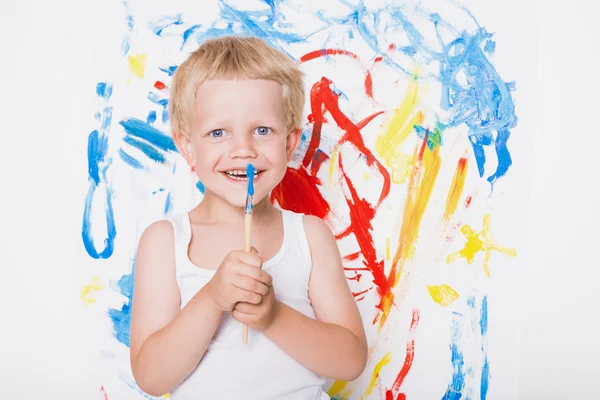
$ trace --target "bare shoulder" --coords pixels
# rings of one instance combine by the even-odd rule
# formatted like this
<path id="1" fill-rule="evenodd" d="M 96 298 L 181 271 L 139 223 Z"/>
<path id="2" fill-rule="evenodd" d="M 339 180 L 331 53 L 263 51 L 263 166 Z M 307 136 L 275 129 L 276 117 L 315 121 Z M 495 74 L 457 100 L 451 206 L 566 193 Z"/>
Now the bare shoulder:
<path id="1" fill-rule="evenodd" d="M 304 225 L 306 234 L 310 245 L 311 242 L 315 243 L 320 243 L 321 240 L 326 240 L 329 242 L 333 241 L 335 244 L 335 239 L 333 234 L 331 230 L 327 224 L 324 220 L 316 216 L 310 215 L 303 215 L 303 221 Z"/>
<path id="2" fill-rule="evenodd" d="M 142 234 L 140 238 L 140 245 L 156 245 L 160 243 L 165 244 L 170 241 L 171 242 L 173 241 L 174 231 L 173 226 L 171 222 L 167 220 L 160 220 L 152 223 L 146 227 Z"/>
<path id="3" fill-rule="evenodd" d="M 328 268 L 341 269 L 341 260 L 339 251 L 335 237 L 327 223 L 322 219 L 316 216 L 308 215 L 304 215 L 303 220 L 304 226 L 310 250 L 313 263 L 313 269 Z"/>
<path id="4" fill-rule="evenodd" d="M 134 284 L 131 323 L 131 349 L 132 358 L 136 357 L 139 350 L 146 338 L 169 323 L 179 312 L 180 297 L 175 272 L 175 260 L 174 229 L 172 223 L 166 219 L 150 224 L 141 235 L 138 246 L 135 262 Z"/>

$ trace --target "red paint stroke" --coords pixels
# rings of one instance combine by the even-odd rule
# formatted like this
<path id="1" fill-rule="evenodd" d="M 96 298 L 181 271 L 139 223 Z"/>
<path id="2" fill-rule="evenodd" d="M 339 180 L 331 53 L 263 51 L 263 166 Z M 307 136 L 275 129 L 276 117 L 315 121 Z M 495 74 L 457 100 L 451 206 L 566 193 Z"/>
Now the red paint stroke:
<path id="1" fill-rule="evenodd" d="M 323 197 L 318 187 L 320 184 L 320 179 L 315 176 L 309 175 L 307 171 L 303 168 L 295 169 L 288 167 L 285 175 L 282 181 L 272 192 L 270 198 L 272 202 L 276 200 L 282 208 L 299 213 L 318 216 L 319 218 L 324 219 L 330 211 L 330 206 Z"/>
<path id="2" fill-rule="evenodd" d="M 330 157 L 321 150 L 317 149 L 312 160 L 311 165 L 311 172 L 313 176 L 316 176 L 317 171 L 319 170 L 323 162 L 329 159 Z"/>
<path id="3" fill-rule="evenodd" d="M 348 280 L 354 280 L 358 282 L 360 282 L 360 280 L 362 276 L 362 274 L 360 274 L 355 271 L 353 272 L 355 272 L 355 276 L 351 277 L 347 277 Z"/>
<path id="4" fill-rule="evenodd" d="M 350 261 L 355 260 L 359 258 L 361 254 L 361 252 L 356 252 L 343 256 L 344 260 Z"/>
<path id="5" fill-rule="evenodd" d="M 347 142 L 363 155 L 367 165 L 381 175 L 383 183 L 377 202 L 374 206 L 359 195 L 351 179 L 343 168 L 341 153 L 339 159 L 342 178 L 351 196 L 345 195 L 349 210 L 350 225 L 335 237 L 339 239 L 354 234 L 358 243 L 365 267 L 372 275 L 374 284 L 380 297 L 391 291 L 390 284 L 391 280 L 384 273 L 384 261 L 377 258 L 372 236 L 372 221 L 379 206 L 389 194 L 391 182 L 390 174 L 384 166 L 365 145 L 360 130 L 383 112 L 372 114 L 355 124 L 340 110 L 338 102 L 339 97 L 332 89 L 332 82 L 324 77 L 312 86 L 310 93 L 311 119 L 313 124 L 311 138 L 301 164 L 297 169 L 289 168 L 283 180 L 271 193 L 271 202 L 277 201 L 282 208 L 301 213 L 318 216 L 323 219 L 331 212 L 330 207 L 319 190 L 321 182 L 317 177 L 318 171 L 323 164 L 322 156 L 318 154 L 321 138 L 321 134 L 326 112 L 333 118 L 333 122 L 345 132 L 336 145 L 336 148 Z M 348 255 L 353 260 L 355 253 Z M 348 268 L 355 271 L 362 269 Z M 379 305 L 381 312 L 383 307 Z"/>
<path id="6" fill-rule="evenodd" d="M 365 75 L 365 79 L 364 84 L 365 88 L 365 92 L 368 97 L 373 98 L 373 84 L 372 77 L 370 71 L 368 71 Z"/>
<path id="7" fill-rule="evenodd" d="M 378 62 L 382 62 L 383 61 L 383 57 L 381 56 L 377 56 L 374 60 L 374 64 Z"/>
<path id="8" fill-rule="evenodd" d="M 108 396 L 103 386 L 101 386 L 100 391 L 103 395 L 104 400 L 108 400 Z"/>
<path id="9" fill-rule="evenodd" d="M 381 297 L 389 291 L 389 279 L 385 276 L 383 259 L 378 261 L 371 232 L 372 228 L 371 222 L 375 215 L 375 208 L 370 205 L 364 198 L 359 198 L 358 194 L 352 182 L 346 173 L 343 166 L 341 153 L 339 156 L 339 166 L 341 174 L 346 183 L 350 196 L 345 196 L 349 209 L 350 225 L 342 233 L 350 232 L 354 233 L 356 239 L 364 259 L 363 263 L 373 275 L 373 282 L 377 287 L 378 295 Z M 335 236 L 339 238 L 341 234 Z"/>
<path id="10" fill-rule="evenodd" d="M 365 145 L 359 128 L 340 110 L 338 102 L 339 96 L 334 93 L 330 86 L 333 82 L 323 76 L 320 81 L 314 85 L 311 91 L 311 104 L 312 112 L 315 117 L 315 125 L 313 129 L 313 136 L 311 143 L 315 138 L 315 132 L 317 132 L 318 141 L 320 142 L 321 130 L 321 124 L 317 125 L 317 121 L 321 118 L 324 110 L 328 111 L 338 126 L 346 132 L 339 141 L 338 146 L 346 142 L 350 142 L 355 148 L 365 156 L 367 164 L 370 168 L 374 166 L 383 178 L 383 185 L 379 200 L 374 208 L 377 209 L 383 200 L 388 196 L 390 188 L 391 181 L 389 173 L 385 167 Z M 306 155 L 303 164 L 307 165 Z M 375 115 L 369 117 L 372 121 Z M 310 157 L 312 158 L 315 150 Z"/>
<path id="11" fill-rule="evenodd" d="M 306 54 L 299 59 L 298 64 L 301 64 L 305 62 L 326 56 L 339 55 L 349 56 L 360 63 L 360 58 L 355 54 L 346 50 L 342 49 L 333 49 L 321 49 L 310 52 Z M 366 95 L 373 99 L 372 79 L 371 72 L 367 69 L 365 72 L 365 78 L 364 82 L 365 90 Z M 365 68 L 361 64 L 361 67 Z"/>
<path id="12" fill-rule="evenodd" d="M 356 297 L 364 294 L 368 292 L 370 290 L 368 289 L 358 292 L 354 292 L 352 293 L 354 297 Z"/>
<path id="13" fill-rule="evenodd" d="M 467 197 L 465 201 L 465 208 L 468 208 L 470 205 L 472 200 L 472 196 L 471 195 L 467 196 Z"/>
<path id="14" fill-rule="evenodd" d="M 155 88 L 159 90 L 163 90 L 167 88 L 167 87 L 164 83 L 160 81 L 156 81 L 154 85 Z"/>
<path id="15" fill-rule="evenodd" d="M 376 117 L 384 113 L 383 111 L 378 111 L 380 112 L 377 112 L 368 116 L 362 120 L 357 123 L 355 125 L 358 130 L 361 130 Z"/>
<path id="16" fill-rule="evenodd" d="M 400 388 L 404 380 L 411 369 L 415 354 L 415 338 L 419 320 L 420 318 L 420 311 L 416 307 L 412 312 L 412 320 L 410 325 L 406 347 L 406 354 L 403 366 L 392 386 L 392 388 L 386 391 L 386 399 L 397 400 L 405 400 L 407 396 L 403 393 L 399 393 Z"/>

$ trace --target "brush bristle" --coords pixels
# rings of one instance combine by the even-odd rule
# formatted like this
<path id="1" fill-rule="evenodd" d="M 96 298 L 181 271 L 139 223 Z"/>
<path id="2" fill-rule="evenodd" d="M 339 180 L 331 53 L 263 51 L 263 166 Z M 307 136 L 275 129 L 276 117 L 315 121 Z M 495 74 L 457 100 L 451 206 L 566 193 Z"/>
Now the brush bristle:
<path id="1" fill-rule="evenodd" d="M 247 182 L 248 180 L 248 186 L 247 191 L 249 195 L 253 195 L 254 193 L 253 178 L 254 180 L 255 171 L 254 167 L 252 164 L 248 164 L 246 170 Z"/>

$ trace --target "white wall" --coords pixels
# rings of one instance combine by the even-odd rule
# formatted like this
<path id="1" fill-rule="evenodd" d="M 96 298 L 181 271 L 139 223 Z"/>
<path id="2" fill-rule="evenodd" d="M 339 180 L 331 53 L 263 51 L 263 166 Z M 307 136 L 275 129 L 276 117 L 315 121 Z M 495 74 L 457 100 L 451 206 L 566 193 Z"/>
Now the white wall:
<path id="1" fill-rule="evenodd" d="M 79 245 L 79 217 L 69 211 L 77 207 L 82 195 L 75 192 L 73 182 L 86 178 L 86 172 L 72 166 L 84 163 L 88 129 L 85 99 L 89 99 L 89 75 L 92 35 L 87 25 L 94 13 L 94 2 L 28 0 L 2 3 L 0 7 L 1 82 L 0 155 L 0 266 L 0 384 L 4 396 L 25 399 L 43 398 L 84 399 L 100 398 L 98 388 L 92 387 L 83 379 L 91 369 L 86 359 L 89 349 L 73 347 L 73 339 L 81 335 L 74 283 L 81 272 L 71 259 Z M 600 281 L 599 234 L 600 217 L 596 155 L 600 140 L 596 117 L 600 112 L 598 97 L 600 87 L 598 5 L 591 1 L 544 1 L 540 6 L 538 58 L 539 66 L 537 109 L 539 120 L 532 163 L 534 176 L 531 202 L 530 259 L 522 283 L 524 329 L 522 338 L 521 399 L 599 399 L 600 391 L 597 381 L 600 377 L 599 310 L 594 302 Z M 67 237 L 56 235 L 56 227 L 66 225 L 73 234 Z M 45 283 L 58 273 L 62 274 L 59 285 Z M 63 7 L 75 16 L 70 17 L 57 11 Z M 58 150 L 70 151 L 68 157 L 58 157 Z M 56 180 L 61 175 L 67 179 Z"/>
<path id="2" fill-rule="evenodd" d="M 600 146 L 600 132 L 597 121 L 600 110 L 600 25 L 597 18 L 600 6 L 597 1 L 539 1 L 538 80 L 537 111 L 539 120 L 535 143 L 530 225 L 530 261 L 522 283 L 524 322 L 522 350 L 520 395 L 522 399 L 600 399 L 600 309 L 598 305 L 600 276 L 600 209 L 598 150 Z"/>

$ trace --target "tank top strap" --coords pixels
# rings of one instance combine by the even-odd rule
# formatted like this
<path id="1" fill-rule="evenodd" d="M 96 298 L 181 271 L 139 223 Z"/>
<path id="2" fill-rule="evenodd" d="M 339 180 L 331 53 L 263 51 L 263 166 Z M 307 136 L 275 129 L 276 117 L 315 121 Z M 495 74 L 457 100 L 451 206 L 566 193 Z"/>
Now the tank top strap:
<path id="1" fill-rule="evenodd" d="M 282 213 L 284 225 L 284 229 L 286 229 L 291 239 L 291 244 L 297 248 L 302 256 L 302 260 L 310 274 L 312 267 L 312 261 L 310 249 L 303 221 L 304 214 L 294 212 L 286 210 L 282 210 Z"/>
<path id="2" fill-rule="evenodd" d="M 178 269 L 185 265 L 187 260 L 189 244 L 191 240 L 191 228 L 188 215 L 186 212 L 172 216 L 169 220 L 173 226 L 174 232 L 174 245 L 176 266 Z"/>

